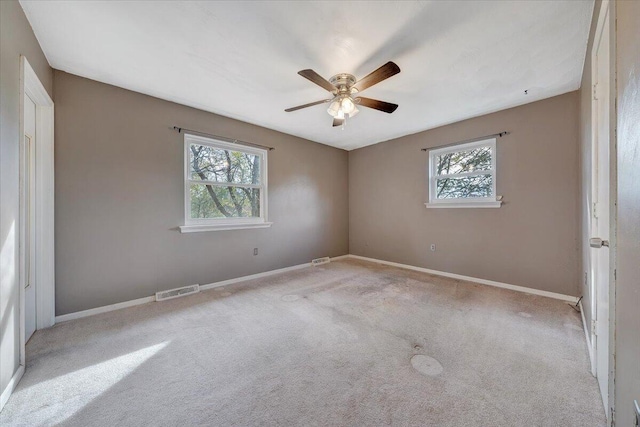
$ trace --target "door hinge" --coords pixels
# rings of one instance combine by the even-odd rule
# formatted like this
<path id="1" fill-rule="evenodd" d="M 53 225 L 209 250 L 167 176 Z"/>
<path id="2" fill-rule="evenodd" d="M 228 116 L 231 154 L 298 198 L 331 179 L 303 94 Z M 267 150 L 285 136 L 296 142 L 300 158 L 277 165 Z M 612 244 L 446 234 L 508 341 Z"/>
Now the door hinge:
<path id="1" fill-rule="evenodd" d="M 597 88 L 598 84 L 596 83 L 597 84 L 593 84 L 593 100 L 598 100 L 597 92 Z"/>
<path id="2" fill-rule="evenodd" d="M 597 331 L 596 327 L 597 325 L 597 321 L 596 319 L 592 319 L 591 322 L 591 329 L 592 335 L 597 335 Z"/>
<path id="3" fill-rule="evenodd" d="M 598 218 L 598 202 L 593 202 L 592 205 L 592 214 L 593 218 Z"/>

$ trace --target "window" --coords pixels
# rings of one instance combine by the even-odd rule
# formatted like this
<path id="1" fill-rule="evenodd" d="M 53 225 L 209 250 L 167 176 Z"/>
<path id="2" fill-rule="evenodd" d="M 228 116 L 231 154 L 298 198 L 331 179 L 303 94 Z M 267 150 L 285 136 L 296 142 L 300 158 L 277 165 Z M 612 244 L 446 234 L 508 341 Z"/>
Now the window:
<path id="1" fill-rule="evenodd" d="M 205 231 L 268 227 L 272 224 L 267 221 L 266 209 L 267 193 L 267 154 L 266 150 L 220 141 L 195 135 L 185 134 L 185 225 L 180 227 L 182 232 Z"/>
<path id="2" fill-rule="evenodd" d="M 430 151 L 429 166 L 429 203 L 426 204 L 428 208 L 460 207 L 499 207 L 501 203 L 496 196 L 496 139 L 484 140 L 436 149 Z"/>

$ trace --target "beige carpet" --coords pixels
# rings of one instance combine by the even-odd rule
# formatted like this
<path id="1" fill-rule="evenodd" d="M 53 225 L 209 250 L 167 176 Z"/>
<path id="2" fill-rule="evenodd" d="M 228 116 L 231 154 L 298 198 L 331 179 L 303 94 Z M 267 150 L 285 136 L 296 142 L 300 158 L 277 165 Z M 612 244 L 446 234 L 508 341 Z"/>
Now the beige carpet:
<path id="1" fill-rule="evenodd" d="M 149 426 L 252 426 L 256 425 L 283 426 L 605 426 L 605 421 L 595 379 L 590 375 L 580 315 L 560 301 L 360 261 L 348 260 L 273 276 L 170 301 L 149 304 L 69 322 L 36 333 L 27 346 L 28 362 L 26 374 L 0 416 L 0 425 Z"/>

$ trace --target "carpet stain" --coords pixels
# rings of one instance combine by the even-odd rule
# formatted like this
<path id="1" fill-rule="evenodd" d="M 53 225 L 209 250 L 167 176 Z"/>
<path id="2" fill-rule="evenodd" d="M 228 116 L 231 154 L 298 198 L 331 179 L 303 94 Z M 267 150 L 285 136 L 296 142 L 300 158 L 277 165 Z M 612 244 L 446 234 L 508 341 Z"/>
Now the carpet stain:
<path id="1" fill-rule="evenodd" d="M 415 369 L 420 373 L 426 376 L 436 376 L 443 372 L 443 368 L 441 364 L 435 359 L 431 357 L 424 355 L 418 354 L 420 355 L 414 355 L 411 359 L 411 363 L 414 369 Z"/>
<path id="2" fill-rule="evenodd" d="M 533 317 L 533 315 L 529 313 L 525 312 L 519 312 L 518 315 L 520 315 L 522 317 L 529 318 Z"/>
<path id="3" fill-rule="evenodd" d="M 299 299 L 299 296 L 297 295 L 292 294 L 288 295 L 284 295 L 281 299 L 283 301 L 287 302 L 291 302 L 295 301 Z"/>

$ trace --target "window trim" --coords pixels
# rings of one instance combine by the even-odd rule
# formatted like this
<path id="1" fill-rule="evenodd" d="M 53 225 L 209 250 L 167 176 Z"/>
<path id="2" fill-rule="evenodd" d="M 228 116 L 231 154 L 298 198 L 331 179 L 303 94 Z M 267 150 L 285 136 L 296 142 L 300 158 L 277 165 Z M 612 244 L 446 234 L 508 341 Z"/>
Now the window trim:
<path id="1" fill-rule="evenodd" d="M 184 224 L 178 228 L 184 233 L 207 231 L 218 231 L 242 229 L 267 228 L 274 224 L 267 220 L 268 162 L 267 150 L 248 146 L 193 134 L 185 133 L 184 138 Z M 222 184 L 218 182 L 197 180 L 190 179 L 190 148 L 192 144 L 202 145 L 222 149 L 242 152 L 259 156 L 261 160 L 260 185 L 227 183 Z M 191 218 L 190 186 L 194 183 L 199 184 L 210 184 L 218 186 L 250 187 L 260 189 L 260 217 L 256 218 Z"/>
<path id="2" fill-rule="evenodd" d="M 502 205 L 501 197 L 496 196 L 496 178 L 497 174 L 496 167 L 496 138 L 491 138 L 467 143 L 453 145 L 437 149 L 430 150 L 429 155 L 429 165 L 428 169 L 429 187 L 429 202 L 425 203 L 427 208 L 498 208 Z M 485 171 L 470 172 L 458 174 L 452 174 L 452 176 L 466 176 L 485 175 L 490 172 L 492 176 L 492 197 L 478 197 L 447 199 L 437 199 L 436 196 L 437 179 L 444 175 L 435 175 L 437 156 L 471 149 L 490 146 L 492 152 L 491 165 L 491 171 Z"/>

